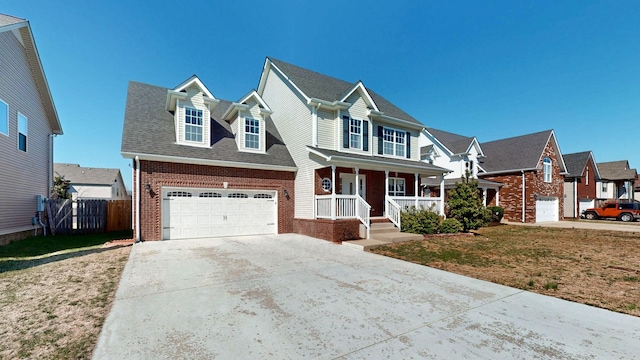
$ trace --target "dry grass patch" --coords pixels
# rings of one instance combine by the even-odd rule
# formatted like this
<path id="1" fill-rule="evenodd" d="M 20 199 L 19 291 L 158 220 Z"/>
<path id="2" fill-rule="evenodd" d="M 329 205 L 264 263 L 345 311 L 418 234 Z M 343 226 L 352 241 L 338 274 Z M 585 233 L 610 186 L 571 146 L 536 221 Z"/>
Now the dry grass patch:
<path id="1" fill-rule="evenodd" d="M 28 243 L 9 246 L 23 246 L 19 249 L 3 248 L 0 257 L 0 358 L 77 359 L 90 358 L 103 323 L 110 308 L 123 269 L 130 251 L 130 247 L 120 247 L 104 248 L 100 245 L 92 245 L 96 237 L 87 236 L 84 242 L 91 245 L 60 250 L 47 254 L 38 254 L 34 256 L 10 256 L 10 252 L 27 254 L 32 250 L 23 250 L 31 239 L 23 240 Z M 69 243 L 79 242 L 83 244 L 82 237 L 75 237 Z M 64 241 L 58 241 L 57 247 L 65 248 Z M 51 237 L 48 241 L 56 241 L 56 237 Z M 104 243 L 99 237 L 98 242 Z"/>
<path id="2" fill-rule="evenodd" d="M 376 253 L 496 283 L 633 315 L 640 316 L 640 233 L 513 226 L 499 226 L 480 229 L 475 236 L 434 237 L 415 242 L 395 244 L 370 250 Z"/>

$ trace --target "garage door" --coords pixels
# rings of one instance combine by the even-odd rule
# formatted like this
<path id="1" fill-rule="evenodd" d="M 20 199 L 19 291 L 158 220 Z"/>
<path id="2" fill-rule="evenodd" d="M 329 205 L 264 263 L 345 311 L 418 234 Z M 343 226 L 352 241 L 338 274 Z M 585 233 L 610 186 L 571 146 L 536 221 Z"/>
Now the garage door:
<path id="1" fill-rule="evenodd" d="M 558 221 L 559 203 L 558 198 L 552 197 L 547 198 L 538 198 L 536 201 L 536 222 Z"/>
<path id="2" fill-rule="evenodd" d="M 259 191 L 253 190 L 210 189 L 177 188 L 162 188 L 162 219 L 163 239 L 178 239 L 249 235 L 273 234 L 277 233 L 277 192 L 270 190 Z"/>
<path id="3" fill-rule="evenodd" d="M 579 204 L 579 214 L 582 214 L 582 210 L 583 211 L 589 208 L 594 208 L 595 206 L 595 200 L 593 199 L 580 199 Z"/>

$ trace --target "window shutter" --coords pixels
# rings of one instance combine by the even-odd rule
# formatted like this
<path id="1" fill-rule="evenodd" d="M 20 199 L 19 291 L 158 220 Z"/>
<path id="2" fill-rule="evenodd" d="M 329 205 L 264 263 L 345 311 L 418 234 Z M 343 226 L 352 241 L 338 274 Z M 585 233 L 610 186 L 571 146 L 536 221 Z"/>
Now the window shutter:
<path id="1" fill-rule="evenodd" d="M 378 154 L 381 155 L 383 154 L 383 128 L 382 126 L 378 126 L 378 132 L 377 130 L 378 136 Z"/>
<path id="2" fill-rule="evenodd" d="M 368 151 L 369 139 L 368 140 L 369 133 L 368 135 L 369 122 L 365 120 L 362 123 L 362 127 L 363 145 L 363 149 L 364 151 Z"/>
<path id="3" fill-rule="evenodd" d="M 343 116 L 343 148 L 349 148 L 349 132 L 350 120 L 348 116 Z"/>
<path id="4" fill-rule="evenodd" d="M 410 154 L 411 144 L 411 134 L 410 132 L 406 132 L 406 158 L 411 158 L 411 152 Z"/>

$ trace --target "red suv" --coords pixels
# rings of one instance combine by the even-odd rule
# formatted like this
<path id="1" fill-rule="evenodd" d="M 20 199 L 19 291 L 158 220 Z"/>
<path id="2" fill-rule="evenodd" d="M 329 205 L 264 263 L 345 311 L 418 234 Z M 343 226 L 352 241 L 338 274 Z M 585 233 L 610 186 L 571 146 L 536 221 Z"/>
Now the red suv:
<path id="1" fill-rule="evenodd" d="M 609 203 L 605 203 L 601 208 L 589 208 L 582 212 L 582 217 L 590 220 L 604 218 L 613 218 L 627 222 L 640 219 L 640 203 L 634 202 L 611 202 Z"/>

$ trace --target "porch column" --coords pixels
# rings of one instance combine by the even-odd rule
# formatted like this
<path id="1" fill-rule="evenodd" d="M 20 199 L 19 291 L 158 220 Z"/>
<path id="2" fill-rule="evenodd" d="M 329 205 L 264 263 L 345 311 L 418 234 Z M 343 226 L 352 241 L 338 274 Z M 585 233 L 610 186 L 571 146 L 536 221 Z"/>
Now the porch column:
<path id="1" fill-rule="evenodd" d="M 500 206 L 499 199 L 499 193 L 500 189 L 499 186 L 496 190 L 495 198 L 496 200 L 496 206 Z"/>
<path id="2" fill-rule="evenodd" d="M 332 172 L 332 180 L 331 178 L 332 183 L 331 212 L 331 218 L 332 220 L 336 220 L 336 191 L 335 193 L 336 185 L 335 179 L 336 177 L 336 166 L 332 164 L 331 168 Z"/>
<path id="3" fill-rule="evenodd" d="M 487 188 L 485 187 L 482 188 L 483 194 L 483 201 L 485 208 L 487 205 Z"/>
<path id="4" fill-rule="evenodd" d="M 385 217 L 387 217 L 389 216 L 387 206 L 387 198 L 389 195 L 388 191 L 389 185 L 389 170 L 385 171 L 385 202 L 384 200 L 385 206 L 384 205 L 385 213 Z"/>
<path id="5" fill-rule="evenodd" d="M 357 195 L 360 195 L 359 189 L 360 191 L 359 184 L 360 184 L 359 179 L 359 169 L 357 166 L 355 169 L 355 183 L 356 191 L 355 191 Z"/>
<path id="6" fill-rule="evenodd" d="M 440 190 L 440 215 L 444 216 L 444 204 L 445 194 L 444 179 L 444 175 L 441 175 Z"/>
<path id="7" fill-rule="evenodd" d="M 418 190 L 419 192 L 419 174 L 417 173 L 414 174 L 415 178 L 415 185 L 414 189 L 415 201 L 415 208 L 417 209 L 419 205 L 419 201 L 418 199 L 419 195 Z"/>

